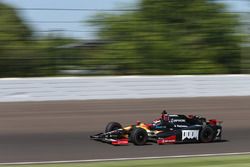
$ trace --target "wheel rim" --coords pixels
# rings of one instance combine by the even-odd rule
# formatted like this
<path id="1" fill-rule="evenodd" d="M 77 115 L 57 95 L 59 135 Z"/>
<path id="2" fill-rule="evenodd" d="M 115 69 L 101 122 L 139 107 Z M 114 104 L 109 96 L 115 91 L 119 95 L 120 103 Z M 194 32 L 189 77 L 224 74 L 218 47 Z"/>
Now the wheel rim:
<path id="1" fill-rule="evenodd" d="M 212 138 L 212 132 L 209 130 L 205 130 L 205 133 L 204 131 L 203 137 L 207 140 L 211 140 Z"/>
<path id="2" fill-rule="evenodd" d="M 142 142 L 144 141 L 145 135 L 142 133 L 141 133 L 136 137 L 137 141 Z"/>

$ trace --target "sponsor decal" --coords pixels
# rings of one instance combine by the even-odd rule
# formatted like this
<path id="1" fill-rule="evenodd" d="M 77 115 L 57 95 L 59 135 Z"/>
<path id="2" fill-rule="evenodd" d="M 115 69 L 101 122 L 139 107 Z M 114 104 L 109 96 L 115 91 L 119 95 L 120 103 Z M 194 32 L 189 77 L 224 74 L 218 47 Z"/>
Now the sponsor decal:
<path id="1" fill-rule="evenodd" d="M 171 119 L 171 122 L 175 122 L 173 123 L 178 122 L 186 122 L 186 120 L 182 119 Z"/>
<path id="2" fill-rule="evenodd" d="M 120 139 L 112 141 L 112 145 L 127 145 L 128 143 L 128 139 Z"/>
<path id="3" fill-rule="evenodd" d="M 157 129 L 161 129 L 168 128 L 166 126 L 156 126 Z"/>
<path id="4" fill-rule="evenodd" d="M 172 136 L 170 136 L 162 139 L 158 139 L 157 142 L 159 144 L 173 143 L 177 142 L 176 141 L 176 136 L 174 135 Z"/>
<path id="5" fill-rule="evenodd" d="M 191 140 L 195 139 L 198 140 L 199 138 L 199 130 L 182 130 L 182 140 Z"/>
<path id="6" fill-rule="evenodd" d="M 182 128 L 189 127 L 186 125 L 174 125 L 175 127 Z"/>
<path id="7" fill-rule="evenodd" d="M 168 116 L 170 117 L 180 117 L 177 115 L 172 114 L 170 115 Z"/>

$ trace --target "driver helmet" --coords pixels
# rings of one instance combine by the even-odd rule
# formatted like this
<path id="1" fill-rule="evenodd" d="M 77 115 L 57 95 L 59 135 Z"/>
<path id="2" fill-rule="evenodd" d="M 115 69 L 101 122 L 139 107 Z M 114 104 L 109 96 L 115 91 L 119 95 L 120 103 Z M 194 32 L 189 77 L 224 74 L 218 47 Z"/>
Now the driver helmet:
<path id="1" fill-rule="evenodd" d="M 164 121 L 169 121 L 169 116 L 167 112 L 165 111 L 167 110 L 163 110 L 163 112 L 161 114 L 161 119 Z"/>

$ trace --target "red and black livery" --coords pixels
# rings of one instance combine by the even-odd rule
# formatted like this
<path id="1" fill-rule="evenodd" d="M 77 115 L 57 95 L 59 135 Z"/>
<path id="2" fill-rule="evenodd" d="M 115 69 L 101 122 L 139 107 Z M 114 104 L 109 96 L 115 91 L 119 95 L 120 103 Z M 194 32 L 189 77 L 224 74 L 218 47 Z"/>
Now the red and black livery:
<path id="1" fill-rule="evenodd" d="M 222 129 L 221 122 L 215 119 L 211 119 L 207 121 L 206 118 L 194 115 L 185 116 L 185 115 L 167 114 L 164 110 L 160 118 L 155 120 L 151 123 L 147 124 L 146 123 L 138 122 L 136 124 L 125 127 L 122 127 L 120 123 L 115 122 L 111 122 L 107 125 L 104 133 L 100 133 L 89 137 L 95 140 L 104 142 L 109 143 L 113 145 L 128 145 L 130 141 L 136 145 L 144 145 L 148 142 L 154 142 L 160 145 L 170 143 L 194 143 L 199 142 L 206 143 L 221 140 L 222 134 Z"/>

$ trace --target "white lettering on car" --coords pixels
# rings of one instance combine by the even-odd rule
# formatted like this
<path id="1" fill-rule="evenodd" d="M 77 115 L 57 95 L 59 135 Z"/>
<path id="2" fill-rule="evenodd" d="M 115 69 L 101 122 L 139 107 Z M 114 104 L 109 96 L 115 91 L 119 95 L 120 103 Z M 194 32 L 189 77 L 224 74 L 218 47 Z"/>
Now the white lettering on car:
<path id="1" fill-rule="evenodd" d="M 174 127 L 183 128 L 189 127 L 186 125 L 174 125 Z"/>
<path id="2" fill-rule="evenodd" d="M 198 140 L 199 136 L 199 130 L 182 130 L 182 140 L 189 139 L 194 139 Z"/>
<path id="3" fill-rule="evenodd" d="M 186 120 L 180 119 L 171 119 L 171 122 L 186 122 Z"/>

